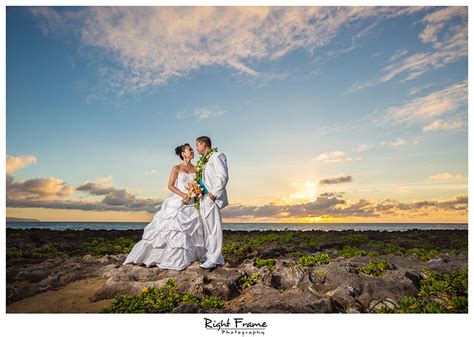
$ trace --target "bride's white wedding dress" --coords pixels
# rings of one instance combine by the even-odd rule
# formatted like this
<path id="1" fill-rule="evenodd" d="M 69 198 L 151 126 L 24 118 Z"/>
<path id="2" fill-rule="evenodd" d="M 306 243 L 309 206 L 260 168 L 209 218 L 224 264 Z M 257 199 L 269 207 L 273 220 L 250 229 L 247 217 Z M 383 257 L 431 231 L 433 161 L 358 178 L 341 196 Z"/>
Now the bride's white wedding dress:
<path id="1" fill-rule="evenodd" d="M 183 198 L 174 193 L 162 203 L 161 208 L 154 216 L 153 220 L 144 228 L 144 232 L 141 240 L 132 249 L 123 264 L 131 263 L 140 264 L 145 264 L 147 267 L 155 265 L 163 269 L 168 269 L 183 270 L 196 260 L 203 262 L 206 258 L 206 253 L 204 231 L 198 209 L 196 209 L 192 200 L 186 205 L 183 204 Z M 195 173 L 179 172 L 175 183 L 175 187 L 186 193 L 185 184 L 194 180 Z"/>

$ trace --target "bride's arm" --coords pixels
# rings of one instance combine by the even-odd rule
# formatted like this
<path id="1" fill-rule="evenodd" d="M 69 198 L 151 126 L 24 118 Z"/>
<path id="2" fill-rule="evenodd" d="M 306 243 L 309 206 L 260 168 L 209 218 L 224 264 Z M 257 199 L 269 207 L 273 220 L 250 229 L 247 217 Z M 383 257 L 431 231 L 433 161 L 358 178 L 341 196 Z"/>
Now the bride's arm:
<path id="1" fill-rule="evenodd" d="M 175 187 L 174 185 L 178 175 L 178 168 L 175 166 L 174 166 L 171 172 L 168 184 L 169 191 L 170 190 L 176 194 L 184 198 L 188 196 L 187 195 Z"/>

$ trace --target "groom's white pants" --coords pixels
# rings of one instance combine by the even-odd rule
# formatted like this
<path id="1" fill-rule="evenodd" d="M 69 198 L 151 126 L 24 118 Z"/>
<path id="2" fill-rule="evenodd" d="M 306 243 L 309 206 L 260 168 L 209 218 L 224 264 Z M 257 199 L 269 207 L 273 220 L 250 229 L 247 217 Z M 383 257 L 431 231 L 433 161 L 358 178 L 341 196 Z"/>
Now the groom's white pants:
<path id="1" fill-rule="evenodd" d="M 200 213 L 204 228 L 206 246 L 207 250 L 206 257 L 206 261 L 211 263 L 223 265 L 224 263 L 224 259 L 222 253 L 223 235 L 221 214 L 220 213 L 220 208 L 207 196 L 206 196 L 201 200 L 200 209 Z"/>

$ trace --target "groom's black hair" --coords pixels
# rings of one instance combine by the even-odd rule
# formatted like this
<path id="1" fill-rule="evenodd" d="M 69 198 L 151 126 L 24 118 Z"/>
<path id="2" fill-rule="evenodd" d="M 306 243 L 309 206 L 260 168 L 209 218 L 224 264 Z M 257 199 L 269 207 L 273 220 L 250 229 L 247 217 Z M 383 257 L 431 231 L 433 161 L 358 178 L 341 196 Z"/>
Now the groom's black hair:
<path id="1" fill-rule="evenodd" d="M 211 139 L 207 136 L 201 136 L 196 139 L 196 141 L 200 142 L 204 142 L 205 143 L 207 147 L 211 148 L 212 146 Z"/>

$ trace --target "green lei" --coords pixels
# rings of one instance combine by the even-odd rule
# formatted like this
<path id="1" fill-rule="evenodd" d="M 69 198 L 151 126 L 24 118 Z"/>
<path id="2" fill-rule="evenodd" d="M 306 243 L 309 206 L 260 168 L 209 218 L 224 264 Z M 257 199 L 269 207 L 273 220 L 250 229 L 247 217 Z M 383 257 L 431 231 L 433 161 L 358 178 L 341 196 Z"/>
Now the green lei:
<path id="1" fill-rule="evenodd" d="M 195 180 L 198 184 L 202 177 L 202 174 L 203 168 L 208 161 L 210 157 L 213 153 L 217 151 L 217 147 L 215 147 L 208 150 L 207 153 L 201 156 L 196 165 L 196 171 Z M 200 199 L 196 199 L 198 200 L 195 200 L 195 206 L 196 208 L 200 208 Z"/>

